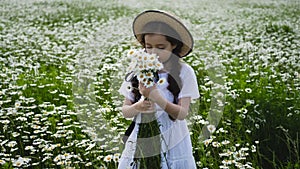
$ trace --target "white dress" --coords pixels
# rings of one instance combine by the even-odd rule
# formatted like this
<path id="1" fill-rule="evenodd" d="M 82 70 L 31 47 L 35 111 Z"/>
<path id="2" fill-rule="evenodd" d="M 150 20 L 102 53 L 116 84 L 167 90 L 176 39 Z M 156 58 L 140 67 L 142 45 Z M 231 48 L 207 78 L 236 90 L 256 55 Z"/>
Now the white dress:
<path id="1" fill-rule="evenodd" d="M 156 115 L 158 122 L 160 126 L 161 136 L 161 145 L 162 169 L 196 169 L 196 164 L 192 152 L 192 148 L 191 141 L 187 124 L 186 120 L 178 120 L 172 121 L 166 112 L 156 105 Z M 194 71 L 190 66 L 185 63 L 181 63 L 182 65 L 180 76 L 182 83 L 182 88 L 179 94 L 178 98 L 189 97 L 195 99 L 199 97 L 199 93 L 198 88 L 196 77 Z M 141 120 L 141 114 L 137 114 L 136 123 L 134 128 L 126 143 L 122 154 L 120 159 L 118 169 L 133 169 L 137 168 L 133 160 L 135 151 L 138 131 L 138 124 Z M 168 85 L 167 80 L 165 80 L 165 83 L 157 86 L 161 93 L 165 98 L 171 102 L 173 102 L 173 94 L 167 89 Z M 133 101 L 133 94 L 128 90 L 128 86 L 130 86 L 130 82 L 123 82 L 119 92 L 127 98 Z M 167 78 L 167 73 L 158 74 L 160 78 Z M 144 140 L 147 141 L 147 138 Z"/>

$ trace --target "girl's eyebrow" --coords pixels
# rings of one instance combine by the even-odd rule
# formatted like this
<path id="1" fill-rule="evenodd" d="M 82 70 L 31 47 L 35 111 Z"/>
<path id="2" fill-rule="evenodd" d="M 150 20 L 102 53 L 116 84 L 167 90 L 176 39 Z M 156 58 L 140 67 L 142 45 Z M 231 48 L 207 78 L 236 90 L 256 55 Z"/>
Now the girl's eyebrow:
<path id="1" fill-rule="evenodd" d="M 166 46 L 166 44 L 155 44 L 155 46 Z M 151 45 L 152 47 L 152 44 L 146 43 L 146 45 Z"/>

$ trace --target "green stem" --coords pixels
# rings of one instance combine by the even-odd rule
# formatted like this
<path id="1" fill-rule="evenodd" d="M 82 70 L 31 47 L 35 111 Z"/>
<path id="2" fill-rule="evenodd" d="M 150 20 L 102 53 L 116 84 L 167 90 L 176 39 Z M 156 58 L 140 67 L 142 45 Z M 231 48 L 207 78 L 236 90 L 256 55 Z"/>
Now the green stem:
<path id="1" fill-rule="evenodd" d="M 159 138 L 160 132 L 159 125 L 155 116 L 155 112 L 150 114 L 141 114 L 141 122 L 139 125 L 138 138 L 143 138 L 142 140 L 144 141 L 142 142 L 137 142 L 137 146 L 135 154 L 135 159 L 139 161 L 141 169 L 160 169 L 161 167 L 161 154 L 160 156 L 161 148 L 161 143 L 160 136 Z M 147 150 L 149 150 L 154 153 L 153 155 L 147 154 Z M 148 142 L 146 144 L 144 143 L 143 142 Z M 144 156 L 146 153 L 147 157 Z M 146 141 L 144 139 L 148 139 Z"/>

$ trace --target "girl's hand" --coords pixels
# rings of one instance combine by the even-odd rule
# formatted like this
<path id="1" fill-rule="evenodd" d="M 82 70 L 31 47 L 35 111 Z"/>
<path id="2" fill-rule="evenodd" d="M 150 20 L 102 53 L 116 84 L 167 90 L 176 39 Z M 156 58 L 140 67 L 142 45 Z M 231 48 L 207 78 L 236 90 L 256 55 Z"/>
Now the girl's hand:
<path id="1" fill-rule="evenodd" d="M 140 82 L 139 85 L 139 92 L 145 97 L 151 100 L 153 97 L 153 95 L 157 95 L 158 90 L 156 86 L 157 85 L 151 86 L 153 87 L 146 88 L 144 84 Z"/>
<path id="2" fill-rule="evenodd" d="M 137 112 L 146 113 L 151 113 L 155 112 L 155 105 L 152 101 L 148 100 L 141 99 L 141 100 L 137 102 L 134 104 L 134 108 L 135 108 Z"/>

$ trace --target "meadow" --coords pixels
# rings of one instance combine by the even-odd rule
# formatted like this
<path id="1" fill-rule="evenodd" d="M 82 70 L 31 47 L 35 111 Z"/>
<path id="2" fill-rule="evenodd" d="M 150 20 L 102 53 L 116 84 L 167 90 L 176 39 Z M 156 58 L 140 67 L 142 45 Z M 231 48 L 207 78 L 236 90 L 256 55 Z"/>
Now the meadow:
<path id="1" fill-rule="evenodd" d="M 197 76 L 201 98 L 194 101 L 188 119 L 194 154 L 198 168 L 261 168 L 265 169 L 276 168 L 300 168 L 300 153 L 299 134 L 300 122 L 300 2 L 296 0 L 268 0 L 264 1 L 254 0 L 193 0 L 163 1 L 75 0 L 0 0 L 0 7 L 0 168 L 8 169 L 15 168 L 101 168 L 116 169 L 123 148 L 122 137 L 131 119 L 125 119 L 119 109 L 124 98 L 117 91 L 124 78 L 128 64 L 126 56 L 128 50 L 140 47 L 133 37 L 131 24 L 136 15 L 146 9 L 162 9 L 178 15 L 191 31 L 195 42 L 194 51 L 183 60 L 193 67 Z"/>

